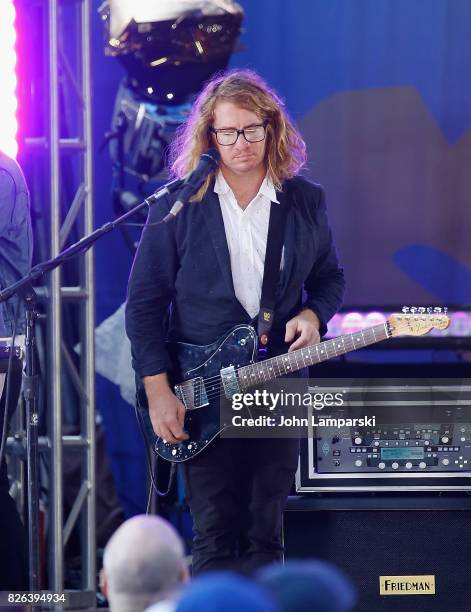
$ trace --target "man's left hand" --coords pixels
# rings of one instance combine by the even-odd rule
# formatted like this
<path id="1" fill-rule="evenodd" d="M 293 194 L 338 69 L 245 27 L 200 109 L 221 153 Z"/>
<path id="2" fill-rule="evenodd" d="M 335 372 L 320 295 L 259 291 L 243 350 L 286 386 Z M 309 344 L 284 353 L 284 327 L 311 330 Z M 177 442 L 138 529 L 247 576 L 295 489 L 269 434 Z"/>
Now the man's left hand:
<path id="1" fill-rule="evenodd" d="M 288 352 L 291 352 L 304 347 L 319 343 L 320 339 L 319 328 L 320 330 L 320 322 L 318 317 L 311 309 L 304 309 L 296 316 L 287 322 L 286 327 L 285 342 L 291 342 L 296 336 L 297 338 L 290 346 Z"/>

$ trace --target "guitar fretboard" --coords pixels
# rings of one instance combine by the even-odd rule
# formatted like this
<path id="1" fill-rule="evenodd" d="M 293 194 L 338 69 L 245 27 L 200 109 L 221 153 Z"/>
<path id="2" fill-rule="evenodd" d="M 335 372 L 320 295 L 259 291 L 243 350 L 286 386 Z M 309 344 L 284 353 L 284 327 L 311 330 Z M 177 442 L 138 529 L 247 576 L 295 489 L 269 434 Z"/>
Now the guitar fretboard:
<path id="1" fill-rule="evenodd" d="M 253 386 L 288 374 L 301 369 L 339 356 L 359 348 L 374 344 L 392 336 L 386 323 L 354 333 L 342 336 L 275 357 L 237 369 L 239 385 L 242 390 Z"/>

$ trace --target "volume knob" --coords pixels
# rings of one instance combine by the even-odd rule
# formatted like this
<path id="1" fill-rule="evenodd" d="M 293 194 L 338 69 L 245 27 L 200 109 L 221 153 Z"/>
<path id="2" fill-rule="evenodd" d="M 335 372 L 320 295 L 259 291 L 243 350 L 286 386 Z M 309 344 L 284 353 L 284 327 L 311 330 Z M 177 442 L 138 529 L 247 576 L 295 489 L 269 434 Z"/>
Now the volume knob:
<path id="1" fill-rule="evenodd" d="M 448 436 L 442 436 L 441 440 L 443 444 L 448 444 L 449 440 L 450 440 Z"/>
<path id="2" fill-rule="evenodd" d="M 357 467 L 361 467 L 362 465 L 362 461 L 358 459 L 355 462 L 355 466 Z"/>
<path id="3" fill-rule="evenodd" d="M 360 445 L 362 442 L 362 438 L 358 436 L 358 437 L 355 438 L 354 441 L 355 444 Z"/>

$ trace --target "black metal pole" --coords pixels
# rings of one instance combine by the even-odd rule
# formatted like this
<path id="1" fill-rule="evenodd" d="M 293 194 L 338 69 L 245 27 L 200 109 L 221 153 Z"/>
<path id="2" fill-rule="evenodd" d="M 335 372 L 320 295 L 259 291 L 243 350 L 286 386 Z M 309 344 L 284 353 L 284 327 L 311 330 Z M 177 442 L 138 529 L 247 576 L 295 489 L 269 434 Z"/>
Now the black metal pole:
<path id="1" fill-rule="evenodd" d="M 29 559 L 29 586 L 31 591 L 40 591 L 39 559 L 40 555 L 39 546 L 39 463 L 38 440 L 39 417 L 38 410 L 38 378 L 35 367 L 35 335 L 34 330 L 36 315 L 35 309 L 36 295 L 31 285 L 22 295 L 26 311 L 25 364 L 23 380 L 23 392 L 25 401 L 26 417 L 28 504 L 28 537 Z"/>

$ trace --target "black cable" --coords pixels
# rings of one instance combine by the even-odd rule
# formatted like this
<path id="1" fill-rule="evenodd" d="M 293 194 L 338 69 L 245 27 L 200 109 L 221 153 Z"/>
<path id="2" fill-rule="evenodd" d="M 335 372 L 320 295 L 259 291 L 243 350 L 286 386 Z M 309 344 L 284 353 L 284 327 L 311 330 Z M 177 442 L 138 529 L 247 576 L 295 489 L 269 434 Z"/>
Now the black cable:
<path id="1" fill-rule="evenodd" d="M 136 227 L 143 228 L 149 225 L 155 225 L 160 224 L 160 222 L 156 224 L 137 223 L 125 223 L 121 224 L 122 226 L 131 227 Z"/>
<path id="2" fill-rule="evenodd" d="M 11 348 L 9 353 L 8 362 L 5 385 L 5 405 L 0 448 L 0 466 L 2 465 L 4 457 L 7 433 L 8 413 L 11 385 L 11 377 L 14 351 L 15 347 L 16 331 L 20 308 L 21 299 L 18 299 L 16 304 L 15 315 L 13 326 L 13 332 L 11 342 Z"/>
<path id="3" fill-rule="evenodd" d="M 152 495 L 153 486 L 150 482 L 148 496 L 147 501 L 145 514 L 149 516 L 150 510 Z"/>
<path id="4" fill-rule="evenodd" d="M 133 227 L 142 227 L 142 228 L 160 225 L 163 224 L 163 220 L 162 220 L 158 222 L 148 223 L 125 223 L 121 224 L 122 226 Z"/>
<path id="5" fill-rule="evenodd" d="M 176 470 L 176 463 L 172 462 L 166 491 L 160 491 L 155 477 L 156 475 L 152 467 L 151 455 L 147 437 L 144 430 L 144 423 L 138 409 L 137 405 L 134 405 L 135 412 L 141 434 L 143 438 L 149 474 L 151 482 L 151 486 L 159 497 L 164 497 L 168 495 L 172 487 Z M 149 508 L 150 496 L 149 494 L 148 506 Z"/>

